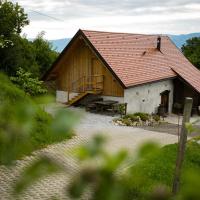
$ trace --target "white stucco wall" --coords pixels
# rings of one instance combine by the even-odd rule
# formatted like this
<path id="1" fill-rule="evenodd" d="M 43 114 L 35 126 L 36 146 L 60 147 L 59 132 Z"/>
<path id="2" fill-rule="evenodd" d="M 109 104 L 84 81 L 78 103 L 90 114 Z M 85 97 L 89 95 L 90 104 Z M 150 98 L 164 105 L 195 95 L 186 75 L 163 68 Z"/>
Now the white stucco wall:
<path id="1" fill-rule="evenodd" d="M 58 91 L 57 89 L 56 94 L 56 102 L 58 102 L 62 103 L 67 102 L 68 94 L 68 92 L 66 91 Z"/>
<path id="2" fill-rule="evenodd" d="M 65 103 L 68 101 L 68 92 L 66 91 L 58 91 L 57 89 L 56 94 L 56 102 Z M 79 93 L 74 93 L 70 92 L 69 96 L 69 100 L 70 99 L 77 95 Z"/>
<path id="3" fill-rule="evenodd" d="M 127 111 L 128 113 L 141 112 L 145 112 L 150 114 L 152 113 L 156 113 L 158 107 L 161 102 L 161 98 L 160 93 L 161 93 L 166 90 L 170 90 L 169 97 L 169 112 L 173 111 L 172 110 L 173 98 L 173 81 L 171 80 L 164 80 L 166 81 L 161 81 L 149 84 L 133 87 L 134 88 L 125 89 L 124 94 L 124 100 L 127 104 Z"/>

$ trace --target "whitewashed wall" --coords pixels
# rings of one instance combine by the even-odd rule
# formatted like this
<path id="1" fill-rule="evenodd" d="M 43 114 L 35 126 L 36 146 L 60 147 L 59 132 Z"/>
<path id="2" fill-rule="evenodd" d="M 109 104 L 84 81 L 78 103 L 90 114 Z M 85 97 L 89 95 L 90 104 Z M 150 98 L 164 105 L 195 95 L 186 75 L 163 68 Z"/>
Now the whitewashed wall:
<path id="1" fill-rule="evenodd" d="M 68 92 L 66 91 L 58 91 L 57 89 L 56 94 L 56 102 L 62 103 L 66 103 L 68 100 Z M 70 93 L 69 96 L 70 99 L 77 95 L 79 93 Z"/>
<path id="2" fill-rule="evenodd" d="M 150 114 L 152 113 L 156 113 L 158 107 L 161 102 L 161 98 L 160 93 L 161 93 L 166 90 L 170 90 L 169 97 L 169 112 L 173 111 L 172 110 L 173 98 L 173 81 L 171 80 L 164 80 L 166 81 L 161 81 L 149 84 L 142 85 L 131 88 L 125 90 L 124 95 L 124 102 L 128 103 L 127 107 L 127 111 L 128 113 L 141 112 L 145 112 Z"/>

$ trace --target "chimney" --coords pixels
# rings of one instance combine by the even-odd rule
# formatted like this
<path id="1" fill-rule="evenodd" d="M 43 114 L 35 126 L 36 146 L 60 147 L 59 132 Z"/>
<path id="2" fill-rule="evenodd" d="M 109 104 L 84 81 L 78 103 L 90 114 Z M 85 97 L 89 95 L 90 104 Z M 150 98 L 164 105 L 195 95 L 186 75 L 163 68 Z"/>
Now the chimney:
<path id="1" fill-rule="evenodd" d="M 157 48 L 160 52 L 161 50 L 161 39 L 160 35 L 157 39 Z"/>

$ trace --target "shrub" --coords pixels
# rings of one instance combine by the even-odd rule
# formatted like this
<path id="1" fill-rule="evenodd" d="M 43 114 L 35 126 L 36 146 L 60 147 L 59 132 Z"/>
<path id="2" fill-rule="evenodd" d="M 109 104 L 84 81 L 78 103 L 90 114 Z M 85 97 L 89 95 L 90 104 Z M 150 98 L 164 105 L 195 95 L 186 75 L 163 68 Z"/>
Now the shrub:
<path id="1" fill-rule="evenodd" d="M 35 115 L 34 118 L 34 125 L 31 131 L 31 135 L 30 133 L 32 145 L 37 149 L 38 148 L 46 146 L 48 144 L 52 143 L 52 137 L 50 132 L 49 127 L 52 122 L 53 119 L 52 116 L 47 113 L 41 109 L 39 109 Z"/>
<path id="2" fill-rule="evenodd" d="M 124 118 L 123 120 L 122 118 L 122 123 L 123 123 L 127 126 L 131 126 L 132 122 L 130 119 L 126 118 Z"/>
<path id="3" fill-rule="evenodd" d="M 160 116 L 158 115 L 153 115 L 153 119 L 157 122 L 161 121 L 160 120 Z"/>
<path id="4" fill-rule="evenodd" d="M 7 165 L 12 163 L 12 161 L 21 158 L 22 156 L 30 154 L 34 150 L 41 148 L 45 146 L 71 137 L 72 133 L 70 125 L 75 117 L 71 116 L 69 112 L 61 113 L 63 118 L 60 118 L 58 114 L 54 120 L 51 115 L 50 115 L 43 110 L 35 103 L 34 103 L 30 97 L 25 95 L 25 93 L 12 84 L 9 79 L 4 76 L 5 75 L 0 74 L 0 148 L 0 164 L 4 164 Z M 63 128 L 60 132 L 60 125 Z M 65 119 L 68 117 L 68 120 Z"/>
<path id="5" fill-rule="evenodd" d="M 147 113 L 138 112 L 133 114 L 136 116 L 139 116 L 142 121 L 148 121 L 150 119 L 150 115 Z"/>
<path id="6" fill-rule="evenodd" d="M 47 93 L 47 90 L 44 88 L 43 81 L 41 81 L 37 78 L 32 77 L 32 73 L 28 72 L 21 68 L 20 67 L 16 74 L 16 77 L 11 77 L 11 79 L 13 82 L 15 84 L 27 94 L 32 96 L 41 95 Z"/>
<path id="7" fill-rule="evenodd" d="M 128 114 L 122 118 L 125 119 L 129 119 L 133 122 L 138 122 L 139 121 L 139 117 L 134 115 L 135 114 Z"/>
<path id="8" fill-rule="evenodd" d="M 32 144 L 34 147 L 34 149 L 36 149 L 44 147 L 55 142 L 59 142 L 65 139 L 68 139 L 72 137 L 73 135 L 73 134 L 72 130 L 68 130 L 70 131 L 66 134 L 67 133 L 61 134 L 52 134 L 51 125 L 53 124 L 54 118 L 49 114 L 43 110 L 39 108 L 35 115 L 34 120 L 34 125 L 30 135 Z"/>
<path id="9" fill-rule="evenodd" d="M 30 101 L 30 100 L 23 91 L 13 85 L 8 78 L 4 75 L 0 73 L 0 103 L 2 102 L 13 103 L 18 102 L 22 102 L 26 101 L 26 102 Z"/>

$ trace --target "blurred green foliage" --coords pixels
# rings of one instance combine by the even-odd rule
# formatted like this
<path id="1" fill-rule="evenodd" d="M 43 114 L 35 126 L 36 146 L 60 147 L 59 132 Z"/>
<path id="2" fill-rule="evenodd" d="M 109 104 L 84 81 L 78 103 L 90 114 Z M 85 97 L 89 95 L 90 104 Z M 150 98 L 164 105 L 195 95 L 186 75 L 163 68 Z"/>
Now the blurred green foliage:
<path id="1" fill-rule="evenodd" d="M 132 173 L 134 178 L 134 174 L 135 175 L 144 177 L 145 181 L 141 189 L 141 191 L 144 195 L 146 192 L 149 192 L 158 185 L 163 185 L 167 186 L 169 191 L 171 190 L 173 178 L 176 160 L 177 152 L 177 144 L 171 144 L 173 145 L 168 145 L 162 148 L 158 151 L 146 156 L 146 157 L 140 160 L 137 164 L 132 167 Z M 195 169 L 200 171 L 200 146 L 197 142 L 191 141 L 187 143 L 187 147 L 186 152 L 182 173 L 182 177 L 183 177 L 185 173 L 186 173 L 192 169 Z M 181 185 L 182 185 L 186 184 L 185 183 L 183 179 Z"/>
<path id="2" fill-rule="evenodd" d="M 200 149 L 199 138 L 193 139 L 188 142 L 186 152 L 181 179 L 181 189 L 177 196 L 172 197 L 171 189 L 175 166 L 177 153 L 177 144 L 168 145 L 160 149 L 157 145 L 151 143 L 143 145 L 137 155 L 128 153 L 127 151 L 121 150 L 115 153 L 109 153 L 105 148 L 106 139 L 100 136 L 96 136 L 93 140 L 75 149 L 73 155 L 77 160 L 80 168 L 75 174 L 71 173 L 70 169 L 67 169 L 53 157 L 43 156 L 39 158 L 31 164 L 22 172 L 21 176 L 16 183 L 15 191 L 18 195 L 31 184 L 40 178 L 53 173 L 58 172 L 61 170 L 70 175 L 72 175 L 70 184 L 67 188 L 66 195 L 73 199 L 81 199 L 84 195 L 88 195 L 88 199 L 97 200 L 128 200 L 137 199 L 168 200 L 172 199 L 176 200 L 196 200 L 200 199 L 199 185 L 200 183 L 199 175 L 200 167 Z M 33 151 L 52 143 L 61 141 L 72 136 L 72 128 L 77 121 L 78 116 L 74 112 L 63 109 L 55 114 L 53 117 L 44 111 L 37 103 L 46 104 L 46 98 L 31 99 L 28 95 L 17 87 L 13 85 L 5 75 L 0 74 L 0 157 L 0 164 L 7 165 L 13 164 L 15 160 L 29 154 Z M 186 124 L 186 126 L 191 132 L 193 130 L 191 124 Z"/>
<path id="3" fill-rule="evenodd" d="M 75 121 L 76 116 L 71 116 L 69 111 L 63 110 L 56 114 L 57 118 L 55 119 L 47 113 L 37 104 L 28 96 L 21 90 L 12 84 L 8 78 L 4 75 L 0 73 L 0 148 L 0 164 L 9 165 L 15 160 L 21 158 L 22 156 L 30 154 L 33 151 L 40 148 L 52 143 L 61 141 L 64 139 L 71 138 L 73 134 L 72 127 L 66 122 L 70 117 L 70 122 Z M 65 121 L 67 125 L 60 127 Z"/>
<path id="4" fill-rule="evenodd" d="M 196 200 L 200 199 L 200 194 L 199 190 L 200 182 L 200 146 L 197 142 L 192 140 L 188 142 L 184 164 L 181 182 L 181 189 L 177 196 L 172 196 L 171 190 L 177 152 L 177 144 L 168 145 L 162 148 L 152 143 L 143 144 L 137 155 L 129 155 L 127 151 L 121 150 L 115 153 L 109 153 L 105 149 L 104 145 L 106 140 L 102 136 L 97 135 L 89 142 L 80 146 L 74 150 L 74 156 L 78 159 L 79 169 L 72 173 L 69 168 L 65 172 L 69 174 L 71 180 L 67 187 L 66 196 L 72 199 L 111 200 L 134 200 L 132 199 L 142 200 Z M 22 189 L 28 187 L 32 182 L 23 182 L 24 178 L 26 180 L 30 175 L 22 173 L 22 176 L 18 183 L 17 188 L 23 183 Z M 38 170 L 41 171 L 43 167 L 37 166 Z M 32 165 L 31 168 L 27 168 L 26 172 L 32 170 Z M 65 170 L 61 163 L 61 171 Z M 54 164 L 53 160 L 51 160 L 50 166 Z M 35 161 L 40 163 L 43 159 Z M 57 161 L 55 164 L 57 167 Z"/>
<path id="5" fill-rule="evenodd" d="M 53 160 L 44 155 L 42 156 L 41 156 L 39 160 L 35 161 L 35 163 L 25 170 L 22 173 L 21 179 L 15 184 L 14 192 L 15 194 L 19 194 L 24 190 L 31 184 L 32 184 L 40 178 L 57 172 L 63 170 L 61 166 Z"/>

